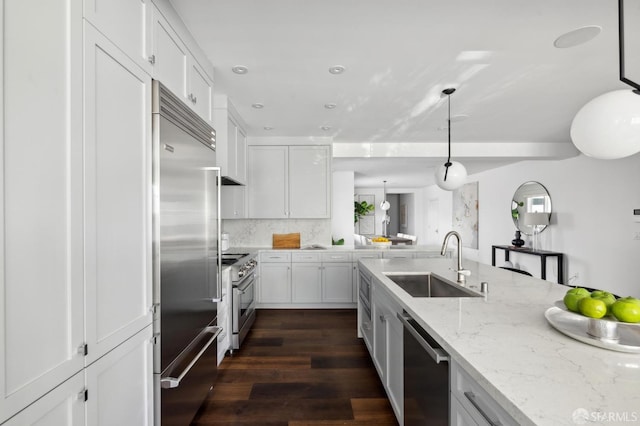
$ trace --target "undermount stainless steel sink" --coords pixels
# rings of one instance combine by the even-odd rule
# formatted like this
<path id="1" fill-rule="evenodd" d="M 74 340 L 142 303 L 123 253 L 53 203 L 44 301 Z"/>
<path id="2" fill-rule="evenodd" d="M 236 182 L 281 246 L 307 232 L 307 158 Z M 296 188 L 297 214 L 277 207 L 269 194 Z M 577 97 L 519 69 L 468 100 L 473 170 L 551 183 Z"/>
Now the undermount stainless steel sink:
<path id="1" fill-rule="evenodd" d="M 482 297 L 482 295 L 457 284 L 451 283 L 433 274 L 412 274 L 384 273 L 388 278 L 409 294 L 414 297 Z"/>

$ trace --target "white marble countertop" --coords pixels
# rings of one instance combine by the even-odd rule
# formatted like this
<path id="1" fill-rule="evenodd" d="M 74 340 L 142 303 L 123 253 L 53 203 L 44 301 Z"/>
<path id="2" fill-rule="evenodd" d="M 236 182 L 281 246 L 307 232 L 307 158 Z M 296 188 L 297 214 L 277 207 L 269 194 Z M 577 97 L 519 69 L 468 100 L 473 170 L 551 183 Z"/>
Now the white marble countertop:
<path id="1" fill-rule="evenodd" d="M 568 287 L 468 260 L 463 260 L 463 266 L 472 271 L 465 286 L 478 290 L 482 281 L 488 282 L 489 292 L 485 298 L 413 298 L 384 275 L 383 272 L 431 272 L 456 282 L 455 259 L 366 259 L 359 262 L 386 287 L 389 292 L 496 401 L 521 425 L 640 424 L 640 355 L 617 352 L 588 345 L 561 334 L 549 325 L 544 316 L 545 311 L 564 296 Z M 578 413 L 588 413 L 588 422 L 573 418 Z"/>
<path id="2" fill-rule="evenodd" d="M 440 252 L 442 246 L 428 245 L 397 245 L 386 248 L 377 248 L 372 245 L 354 246 L 342 246 L 337 245 L 333 246 L 322 246 L 326 248 L 308 248 L 292 249 L 293 248 L 275 249 L 269 246 L 261 247 L 232 247 L 224 253 L 255 251 L 299 251 L 297 250 L 317 252 L 336 251 L 340 252 L 344 251 L 353 252 L 359 252 L 364 250 L 368 250 L 380 252 L 401 250 L 405 251 L 422 252 L 427 251 Z M 448 248 L 447 251 L 452 252 L 452 248 Z"/>

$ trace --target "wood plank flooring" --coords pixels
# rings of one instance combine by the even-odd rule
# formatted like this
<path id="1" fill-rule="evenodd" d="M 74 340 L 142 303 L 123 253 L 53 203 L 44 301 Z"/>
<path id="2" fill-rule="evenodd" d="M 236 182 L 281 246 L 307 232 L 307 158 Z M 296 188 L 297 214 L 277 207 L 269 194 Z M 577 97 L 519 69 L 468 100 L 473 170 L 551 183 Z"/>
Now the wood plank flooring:
<path id="1" fill-rule="evenodd" d="M 258 310 L 256 322 L 240 350 L 225 358 L 219 368 L 217 384 L 194 420 L 193 426 L 334 426 L 397 425 L 394 414 L 363 342 L 356 335 L 357 319 L 355 310 Z"/>

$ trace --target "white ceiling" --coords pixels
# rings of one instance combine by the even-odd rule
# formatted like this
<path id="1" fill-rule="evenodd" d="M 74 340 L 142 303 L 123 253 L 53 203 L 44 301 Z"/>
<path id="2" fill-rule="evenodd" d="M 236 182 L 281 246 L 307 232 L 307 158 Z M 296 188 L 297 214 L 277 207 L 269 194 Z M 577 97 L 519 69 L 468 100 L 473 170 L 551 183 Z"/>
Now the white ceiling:
<path id="1" fill-rule="evenodd" d="M 421 187 L 432 183 L 433 168 L 446 154 L 446 100 L 440 96 L 443 88 L 454 87 L 458 90 L 451 97 L 452 115 L 468 115 L 468 119 L 452 122 L 453 157 L 460 146 L 476 143 L 484 155 L 466 156 L 463 162 L 472 173 L 523 159 L 532 143 L 563 144 L 562 150 L 539 158 L 566 158 L 571 120 L 582 105 L 603 92 L 629 87 L 618 81 L 617 4 L 615 0 L 292 0 L 170 0 L 215 68 L 215 92 L 227 94 L 248 126 L 249 136 L 333 137 L 335 143 L 407 143 L 438 144 L 438 153 L 397 150 L 390 158 L 386 152 L 377 158 L 365 158 L 348 150 L 334 158 L 334 170 L 355 170 L 357 186 L 369 186 L 386 179 L 389 187 Z M 560 50 L 552 44 L 558 36 L 588 24 L 602 26 L 601 34 L 586 44 Z M 333 65 L 343 65 L 347 70 L 341 75 L 332 75 L 327 70 Z M 231 67 L 244 64 L 250 71 L 244 75 L 233 74 Z M 515 143 L 524 148 L 518 156 L 509 155 Z M 253 102 L 265 104 L 263 109 L 253 109 Z M 338 105 L 331 110 L 323 108 L 328 102 Z"/>

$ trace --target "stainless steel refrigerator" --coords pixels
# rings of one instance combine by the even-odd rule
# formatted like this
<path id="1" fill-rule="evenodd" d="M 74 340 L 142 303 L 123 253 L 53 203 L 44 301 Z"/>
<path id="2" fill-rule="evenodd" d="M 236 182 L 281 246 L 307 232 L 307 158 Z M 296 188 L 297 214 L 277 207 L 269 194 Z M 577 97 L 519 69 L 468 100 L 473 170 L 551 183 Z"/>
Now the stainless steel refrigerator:
<path id="1" fill-rule="evenodd" d="M 221 292 L 220 261 L 220 169 L 215 166 L 215 131 L 161 84 L 153 81 L 152 114 L 154 165 L 154 298 L 155 305 L 154 324 L 155 343 L 154 364 L 156 415 L 157 425 L 188 425 L 213 386 L 216 378 L 217 335 L 221 330 L 216 326 L 217 305 Z"/>

